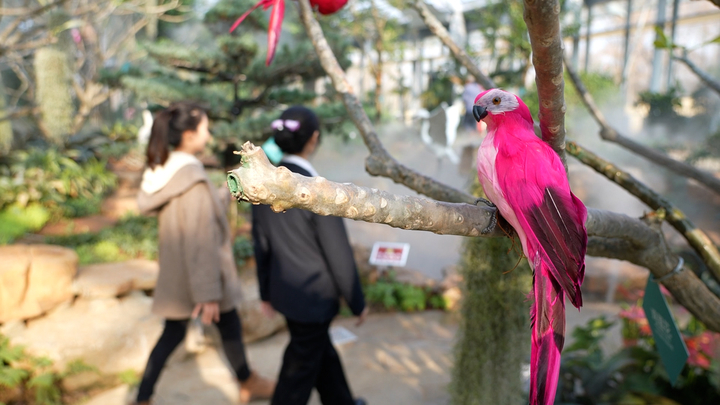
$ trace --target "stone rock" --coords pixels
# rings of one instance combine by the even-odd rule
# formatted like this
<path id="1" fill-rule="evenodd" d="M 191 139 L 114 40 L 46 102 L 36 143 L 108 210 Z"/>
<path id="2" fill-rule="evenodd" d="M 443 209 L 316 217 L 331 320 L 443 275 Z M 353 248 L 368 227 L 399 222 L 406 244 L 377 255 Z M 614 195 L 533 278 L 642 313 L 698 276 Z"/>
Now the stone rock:
<path id="1" fill-rule="evenodd" d="M 0 310 L 0 324 L 13 320 L 31 318 L 42 314 L 63 302 L 71 299 L 73 295 L 71 285 L 77 270 L 78 256 L 73 250 L 62 247 L 49 245 L 12 245 L 0 247 Z"/>
<path id="2" fill-rule="evenodd" d="M 462 290 L 458 287 L 451 287 L 453 288 L 446 289 L 441 293 L 445 303 L 446 309 L 450 311 L 454 311 L 459 309 L 462 297 Z"/>
<path id="3" fill-rule="evenodd" d="M 395 276 L 395 280 L 400 283 L 405 284 L 411 285 L 417 287 L 422 287 L 435 288 L 437 284 L 437 281 L 424 275 L 423 273 L 411 269 L 401 268 L 393 269 Z"/>
<path id="4" fill-rule="evenodd" d="M 88 388 L 101 382 L 102 376 L 100 373 L 93 371 L 86 371 L 80 373 L 68 376 L 62 379 L 61 384 L 65 391 L 70 392 Z"/>
<path id="5" fill-rule="evenodd" d="M 284 329 L 286 325 L 283 317 L 277 313 L 271 318 L 266 317 L 262 312 L 257 279 L 253 277 L 242 281 L 241 286 L 242 288 L 243 300 L 238 311 L 242 321 L 243 336 L 243 340 L 247 343 L 256 341 L 272 335 L 278 331 Z"/>
<path id="6" fill-rule="evenodd" d="M 152 348 L 156 342 L 163 328 L 163 320 L 150 312 L 152 299 L 141 293 L 133 293 L 120 299 L 113 298 L 93 299 L 78 298 L 72 306 L 56 311 L 44 317 L 28 321 L 26 329 L 16 334 L 11 340 L 13 344 L 23 344 L 31 354 L 46 356 L 53 360 L 58 370 L 63 370 L 68 363 L 76 359 L 81 359 L 86 363 L 97 368 L 101 374 L 111 374 L 129 370 L 142 371 Z"/>
<path id="7" fill-rule="evenodd" d="M 129 398 L 129 385 L 121 385 L 97 395 L 89 400 L 90 401 L 84 403 L 84 405 L 125 405 L 131 402 L 133 400 Z"/>
<path id="8" fill-rule="evenodd" d="M 156 285 L 159 268 L 157 261 L 136 259 L 123 262 L 98 264 L 80 267 L 77 278 L 73 284 L 74 292 L 84 298 L 108 298 L 120 296 L 134 290 L 152 290 Z"/>

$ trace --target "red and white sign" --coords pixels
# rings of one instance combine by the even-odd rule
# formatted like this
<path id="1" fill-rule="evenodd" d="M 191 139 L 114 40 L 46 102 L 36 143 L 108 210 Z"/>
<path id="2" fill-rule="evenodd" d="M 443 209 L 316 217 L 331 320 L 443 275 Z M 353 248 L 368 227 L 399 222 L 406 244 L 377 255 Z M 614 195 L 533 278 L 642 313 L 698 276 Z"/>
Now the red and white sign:
<path id="1" fill-rule="evenodd" d="M 381 266 L 387 266 L 404 267 L 409 253 L 410 245 L 406 243 L 376 242 L 373 247 L 371 255 L 369 260 L 370 264 Z"/>

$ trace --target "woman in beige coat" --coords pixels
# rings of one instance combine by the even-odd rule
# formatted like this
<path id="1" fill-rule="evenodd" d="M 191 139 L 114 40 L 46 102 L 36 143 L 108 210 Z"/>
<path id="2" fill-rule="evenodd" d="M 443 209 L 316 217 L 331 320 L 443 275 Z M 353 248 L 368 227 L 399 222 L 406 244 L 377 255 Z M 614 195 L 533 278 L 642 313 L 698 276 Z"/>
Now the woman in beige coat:
<path id="1" fill-rule="evenodd" d="M 222 337 L 224 351 L 240 383 L 240 398 L 243 403 L 256 399 L 271 397 L 276 384 L 249 371 L 241 335 L 241 324 L 236 308 L 240 294 L 236 268 L 233 257 L 230 231 L 225 212 L 225 206 L 211 186 L 202 164 L 195 155 L 203 151 L 211 136 L 208 127 L 208 118 L 203 109 L 193 104 L 184 102 L 174 104 L 156 115 L 147 149 L 148 169 L 144 172 L 138 202 L 141 213 L 158 213 L 159 233 L 159 254 L 160 272 L 155 290 L 152 311 L 166 319 L 163 333 L 151 353 L 138 391 L 137 405 L 148 404 L 155 384 L 168 357 L 184 339 L 189 319 L 200 316 L 204 324 L 216 323 Z M 225 202 L 229 202 L 229 192 L 224 188 Z"/>

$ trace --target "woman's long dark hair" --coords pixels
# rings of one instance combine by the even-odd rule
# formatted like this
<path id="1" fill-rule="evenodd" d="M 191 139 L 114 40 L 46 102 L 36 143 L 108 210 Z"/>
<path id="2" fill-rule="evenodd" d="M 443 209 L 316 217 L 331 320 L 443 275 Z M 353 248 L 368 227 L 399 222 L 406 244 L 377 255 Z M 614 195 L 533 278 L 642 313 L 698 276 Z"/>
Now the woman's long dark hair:
<path id="1" fill-rule="evenodd" d="M 283 122 L 288 120 L 300 122 L 299 128 L 292 130 L 285 125 L 282 125 L 281 129 L 275 129 L 273 133 L 275 142 L 284 153 L 291 154 L 296 154 L 301 152 L 314 133 L 319 130 L 319 120 L 315 113 L 311 110 L 302 106 L 294 106 L 287 109 L 281 114 L 280 119 Z"/>
<path id="2" fill-rule="evenodd" d="M 182 134 L 186 131 L 191 131 L 196 130 L 202 119 L 206 114 L 205 110 L 197 104 L 190 102 L 176 102 L 160 112 L 156 113 L 147 147 L 146 157 L 148 165 L 152 169 L 159 165 L 163 165 L 167 161 L 170 151 L 170 146 L 175 147 L 179 146 L 182 140 Z"/>

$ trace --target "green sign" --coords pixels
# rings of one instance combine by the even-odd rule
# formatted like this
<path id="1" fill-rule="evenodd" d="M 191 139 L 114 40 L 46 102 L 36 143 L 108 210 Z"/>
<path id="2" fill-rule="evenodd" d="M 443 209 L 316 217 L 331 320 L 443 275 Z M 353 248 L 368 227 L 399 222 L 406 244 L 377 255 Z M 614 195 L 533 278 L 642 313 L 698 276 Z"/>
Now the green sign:
<path id="1" fill-rule="evenodd" d="M 674 385 L 683 369 L 689 356 L 687 348 L 676 323 L 670 312 L 668 305 L 655 279 L 650 274 L 647 284 L 643 301 L 643 308 L 651 329 L 660 357 L 669 377 L 671 384 Z"/>

